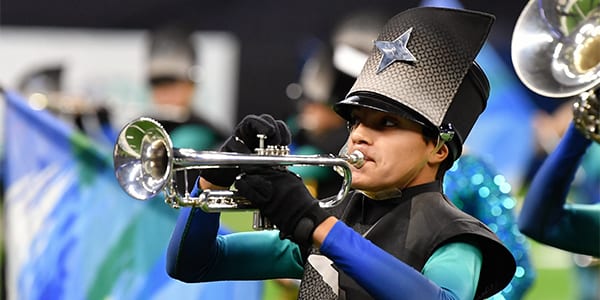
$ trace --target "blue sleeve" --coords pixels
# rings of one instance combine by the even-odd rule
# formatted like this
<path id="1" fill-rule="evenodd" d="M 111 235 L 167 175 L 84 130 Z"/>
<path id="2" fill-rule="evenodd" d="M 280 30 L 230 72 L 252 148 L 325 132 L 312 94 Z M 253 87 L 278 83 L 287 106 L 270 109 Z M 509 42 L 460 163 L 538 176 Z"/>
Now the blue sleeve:
<path id="1" fill-rule="evenodd" d="M 571 123 L 557 147 L 546 159 L 535 175 L 525 198 L 519 218 L 519 229 L 526 235 L 539 242 L 565 250 L 595 256 L 600 256 L 600 206 L 596 205 L 566 205 L 567 196 L 576 172 L 591 141 L 585 138 Z"/>
<path id="2" fill-rule="evenodd" d="M 182 208 L 171 237 L 167 251 L 166 269 L 170 277 L 186 282 L 198 282 L 222 280 L 251 280 L 281 278 L 300 278 L 303 270 L 303 265 L 300 251 L 297 245 L 288 240 L 280 240 L 277 231 L 267 231 L 228 233 L 219 229 L 219 213 L 207 213 L 198 208 Z M 196 184 L 191 195 L 196 197 L 199 192 Z"/>
<path id="3" fill-rule="evenodd" d="M 347 226 L 339 220 L 329 233 L 321 246 L 320 252 L 325 255 L 376 299 L 462 299 L 458 296 L 472 293 L 477 288 L 468 283 L 475 281 L 471 276 L 479 277 L 479 271 L 459 277 L 457 272 L 447 273 L 446 278 L 452 280 L 462 277 L 466 279 L 458 287 L 450 281 L 444 281 L 443 276 L 437 277 L 438 285 L 411 267 L 375 245 Z"/>
<path id="4" fill-rule="evenodd" d="M 535 278 L 535 270 L 531 263 L 529 252 L 529 242 L 518 229 L 515 211 L 517 200 L 513 195 L 511 186 L 504 176 L 500 174 L 484 160 L 476 156 L 467 154 L 459 158 L 447 173 L 444 179 L 444 190 L 449 199 L 460 209 L 477 218 L 490 228 L 510 251 L 513 255 L 517 264 L 517 268 L 509 285 L 499 293 L 502 299 L 521 299 L 532 285 Z"/>

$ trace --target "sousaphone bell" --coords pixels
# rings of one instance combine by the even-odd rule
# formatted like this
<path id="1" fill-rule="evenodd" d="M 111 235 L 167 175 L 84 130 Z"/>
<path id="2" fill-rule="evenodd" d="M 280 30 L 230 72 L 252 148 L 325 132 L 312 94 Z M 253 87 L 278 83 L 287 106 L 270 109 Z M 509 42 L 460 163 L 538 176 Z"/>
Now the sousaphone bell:
<path id="1" fill-rule="evenodd" d="M 588 138 L 600 143 L 600 123 L 598 94 L 600 85 L 600 5 L 598 1 L 569 0 L 530 0 L 527 4 L 519 17 L 514 30 L 511 45 L 511 56 L 516 73 L 525 86 L 537 94 L 552 98 L 575 98 L 573 109 L 575 126 Z"/>

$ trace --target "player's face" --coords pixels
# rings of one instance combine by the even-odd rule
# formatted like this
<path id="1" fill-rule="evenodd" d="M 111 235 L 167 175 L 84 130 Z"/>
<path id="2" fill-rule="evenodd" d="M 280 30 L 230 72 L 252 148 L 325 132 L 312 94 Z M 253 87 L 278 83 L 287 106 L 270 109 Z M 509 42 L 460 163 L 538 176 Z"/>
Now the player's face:
<path id="1" fill-rule="evenodd" d="M 364 108 L 356 108 L 352 113 L 352 120 L 349 125 L 350 132 L 348 140 L 348 153 L 359 149 L 365 156 L 365 164 L 360 169 L 352 168 L 352 186 L 357 189 L 375 193 L 395 189 L 400 189 L 432 181 L 431 175 L 426 175 L 423 171 L 429 160 L 430 154 L 435 151 L 435 146 L 432 142 L 428 142 L 423 138 L 421 126 L 409 120 L 393 114 Z"/>

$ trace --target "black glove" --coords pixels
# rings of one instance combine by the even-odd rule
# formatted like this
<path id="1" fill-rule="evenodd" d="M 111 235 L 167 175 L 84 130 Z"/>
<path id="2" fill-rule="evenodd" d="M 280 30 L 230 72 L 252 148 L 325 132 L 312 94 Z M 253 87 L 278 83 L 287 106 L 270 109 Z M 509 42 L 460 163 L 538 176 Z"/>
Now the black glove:
<path id="1" fill-rule="evenodd" d="M 256 134 L 263 134 L 267 137 L 265 141 L 265 145 L 289 145 L 291 141 L 291 135 L 289 129 L 283 121 L 274 119 L 273 117 L 267 114 L 259 115 L 247 115 L 241 122 L 237 124 L 234 130 L 234 134 L 227 139 L 218 150 L 224 152 L 248 153 L 253 153 L 255 149 L 259 147 L 259 140 Z M 201 176 L 208 181 L 219 186 L 229 187 L 240 173 L 240 168 L 216 168 L 214 169 L 206 169 L 202 170 Z"/>
<path id="2" fill-rule="evenodd" d="M 300 245 L 307 246 L 312 245 L 312 235 L 316 227 L 331 215 L 319 206 L 319 202 L 311 196 L 300 177 L 286 170 L 270 168 L 251 168 L 234 183 L 238 193 L 253 203 L 280 231 L 280 238 L 288 238 Z"/>

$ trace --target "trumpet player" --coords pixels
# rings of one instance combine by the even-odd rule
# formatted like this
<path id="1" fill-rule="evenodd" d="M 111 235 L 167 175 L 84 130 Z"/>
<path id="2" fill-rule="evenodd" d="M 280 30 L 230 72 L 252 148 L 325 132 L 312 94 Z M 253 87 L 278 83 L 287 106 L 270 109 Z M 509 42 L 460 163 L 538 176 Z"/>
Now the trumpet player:
<path id="1" fill-rule="evenodd" d="M 485 13 L 442 8 L 422 7 L 405 11 L 389 19 L 377 39 L 366 63 L 346 98 L 335 104 L 334 109 L 349 124 L 348 151 L 361 151 L 365 158 L 363 167 L 352 167 L 352 190 L 338 206 L 325 209 L 310 194 L 300 179 L 288 171 L 276 168 L 251 166 L 228 170 L 220 169 L 203 170 L 194 190 L 234 187 L 243 196 L 254 204 L 278 229 L 274 231 L 247 232 L 218 235 L 219 214 L 205 212 L 197 208 L 182 209 L 168 248 L 167 271 L 170 276 L 185 282 L 287 278 L 302 278 L 298 299 L 484 299 L 497 293 L 507 285 L 516 270 L 514 258 L 493 232 L 478 220 L 454 207 L 442 192 L 444 173 L 461 154 L 463 143 L 486 103 L 489 91 L 488 79 L 474 60 L 486 38 L 495 17 Z M 290 143 L 289 131 L 283 123 L 267 115 L 249 115 L 238 124 L 233 134 L 221 147 L 222 151 L 249 153 L 257 144 L 256 133 L 264 134 L 272 144 L 285 145 Z"/>

